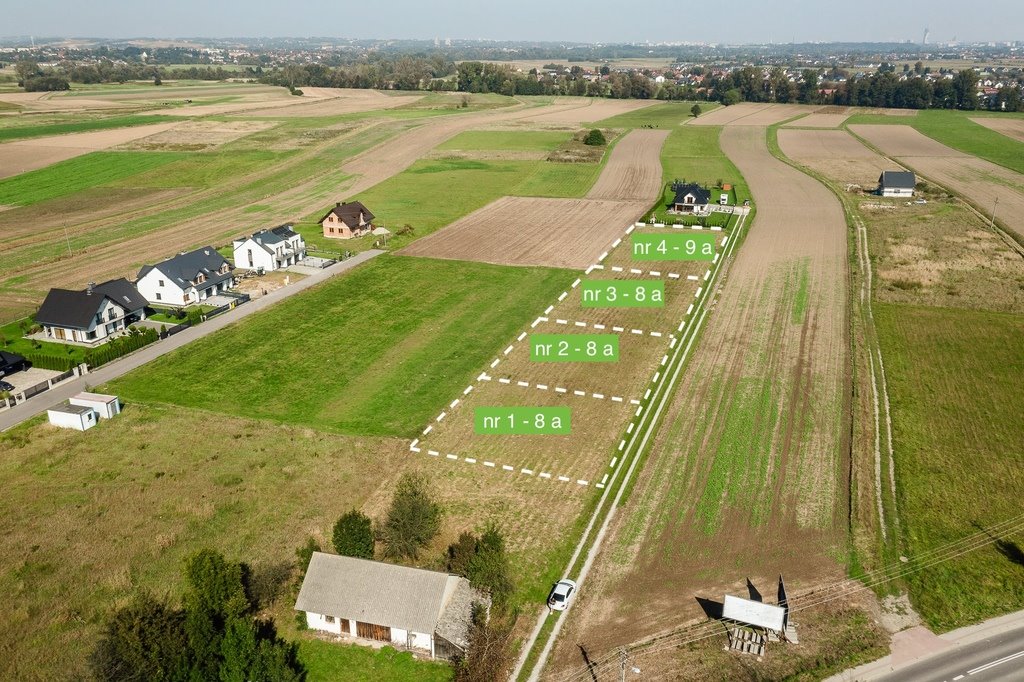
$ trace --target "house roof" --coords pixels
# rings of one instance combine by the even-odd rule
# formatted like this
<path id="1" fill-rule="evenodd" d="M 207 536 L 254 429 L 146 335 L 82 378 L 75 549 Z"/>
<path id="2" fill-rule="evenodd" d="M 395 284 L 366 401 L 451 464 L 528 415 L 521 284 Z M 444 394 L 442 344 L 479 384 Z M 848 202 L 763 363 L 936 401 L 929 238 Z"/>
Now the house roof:
<path id="1" fill-rule="evenodd" d="M 370 222 L 376 217 L 360 201 L 338 203 L 323 216 L 319 222 L 323 222 L 332 214 L 336 215 L 340 220 L 350 227 L 357 227 L 359 224 L 360 213 L 365 221 Z"/>
<path id="2" fill-rule="evenodd" d="M 430 634 L 434 633 L 449 601 L 463 583 L 468 587 L 467 579 L 444 573 L 337 555 L 314 552 L 295 605 L 298 610 Z"/>
<path id="3" fill-rule="evenodd" d="M 102 293 L 121 306 L 130 311 L 135 311 L 143 309 L 146 305 L 146 302 L 134 285 L 124 278 L 119 278 L 102 283 L 93 287 L 94 292 Z"/>
<path id="4" fill-rule="evenodd" d="M 235 248 L 237 248 L 246 242 L 251 240 L 255 242 L 268 253 L 274 253 L 272 246 L 281 243 L 286 242 L 297 235 L 290 225 L 286 224 L 270 229 L 266 229 L 258 231 L 249 236 L 235 241 Z"/>
<path id="5" fill-rule="evenodd" d="M 195 280 L 199 273 L 203 273 L 209 282 L 213 283 L 229 277 L 231 274 L 218 276 L 214 273 L 228 261 L 211 246 L 207 246 L 190 252 L 183 253 L 160 262 L 152 266 L 146 265 L 139 271 L 138 280 L 153 270 L 159 271 L 183 289 L 191 286 L 191 281 Z"/>
<path id="6" fill-rule="evenodd" d="M 681 183 L 677 182 L 672 185 L 675 192 L 675 197 L 673 203 L 684 203 L 683 198 L 688 194 L 692 194 L 695 198 L 695 204 L 705 204 L 709 203 L 711 196 L 711 192 L 695 183 Z"/>
<path id="7" fill-rule="evenodd" d="M 914 173 L 909 171 L 883 171 L 879 178 L 879 183 L 882 188 L 914 189 L 916 185 L 916 181 Z"/>
<path id="8" fill-rule="evenodd" d="M 105 294 L 94 291 L 77 291 L 61 289 L 51 289 L 44 300 L 35 317 L 37 323 L 50 326 L 88 330 L 92 324 L 104 301 L 111 298 Z"/>
<path id="9" fill-rule="evenodd" d="M 25 362 L 25 358 L 18 354 L 0 350 L 0 369 L 6 369 Z"/>
<path id="10" fill-rule="evenodd" d="M 52 412 L 81 415 L 94 412 L 93 408 L 86 406 L 82 406 L 74 405 L 67 401 L 66 401 L 58 405 L 48 409 L 48 412 Z"/>

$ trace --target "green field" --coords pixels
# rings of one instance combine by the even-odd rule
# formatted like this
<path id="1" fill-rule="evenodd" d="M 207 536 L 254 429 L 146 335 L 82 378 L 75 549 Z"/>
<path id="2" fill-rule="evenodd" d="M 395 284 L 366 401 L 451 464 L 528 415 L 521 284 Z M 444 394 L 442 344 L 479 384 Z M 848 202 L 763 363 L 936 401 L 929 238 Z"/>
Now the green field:
<path id="1" fill-rule="evenodd" d="M 568 131 L 465 131 L 438 146 L 438 150 L 502 150 L 525 151 L 551 151 L 572 138 L 572 133 Z"/>
<path id="2" fill-rule="evenodd" d="M 299 658 L 307 668 L 307 682 L 327 682 L 341 680 L 352 682 L 446 682 L 452 679 L 453 672 L 451 667 L 443 663 L 434 663 L 415 660 L 411 653 L 397 651 L 391 647 L 375 650 L 365 646 L 336 644 L 313 639 L 306 639 L 300 642 Z"/>
<path id="3" fill-rule="evenodd" d="M 151 116 L 118 116 L 107 118 L 99 118 L 88 120 L 70 120 L 66 122 L 55 122 L 43 124 L 15 125 L 0 128 L 0 142 L 35 137 L 132 127 L 185 120 L 178 117 L 161 115 Z M 4 103 L 0 103 L 1 109 Z"/>
<path id="4" fill-rule="evenodd" d="M 715 187 L 720 180 L 733 186 L 731 199 L 738 204 L 752 197 L 740 172 L 719 148 L 720 127 L 702 126 L 680 126 L 672 130 L 662 150 L 663 178 L 667 178 L 664 194 L 658 210 L 664 211 L 664 207 L 675 197 L 670 187 L 672 179 L 678 179 L 710 187 L 713 200 L 717 199 L 718 192 Z"/>
<path id="5" fill-rule="evenodd" d="M 453 395 L 457 395 L 500 346 L 508 341 L 536 312 L 537 301 L 553 299 L 574 275 L 566 270 L 506 267 L 385 255 L 242 323 L 200 340 L 112 383 L 110 389 L 130 401 L 169 402 L 209 410 L 315 427 L 334 432 L 413 437 Z"/>
<path id="6" fill-rule="evenodd" d="M 659 128 L 674 128 L 683 122 L 692 117 L 691 110 L 695 102 L 663 102 L 595 122 L 593 126 L 603 128 L 633 128 L 645 126 L 653 126 Z M 698 102 L 705 114 L 718 106 L 718 104 L 711 102 Z"/>
<path id="7" fill-rule="evenodd" d="M 879 339 L 885 358 L 892 411 L 899 513 L 903 528 L 904 555 L 913 558 L 1021 514 L 1021 492 L 1024 488 L 1024 433 L 1021 426 L 1024 398 L 1019 382 L 1024 373 L 1024 315 L 876 303 L 874 309 Z M 1024 533 L 1002 536 L 1003 545 L 992 545 L 910 575 L 907 580 L 913 605 L 930 627 L 945 631 L 1024 607 Z"/>
<path id="8" fill-rule="evenodd" d="M 109 184 L 122 179 L 156 169 L 164 165 L 186 158 L 186 154 L 175 152 L 94 152 L 37 170 L 0 180 L 0 204 L 21 206 L 33 204 L 52 199 L 62 198 L 79 191 Z"/>
<path id="9" fill-rule="evenodd" d="M 911 117 L 897 117 L 881 115 L 854 115 L 847 119 L 844 125 L 859 124 L 890 124 L 909 125 L 922 133 L 952 148 L 982 158 L 1020 173 L 1024 173 L 1024 143 L 978 124 L 968 119 L 983 117 L 1001 117 L 1024 118 L 1024 114 L 1003 114 L 981 111 L 923 110 Z"/>

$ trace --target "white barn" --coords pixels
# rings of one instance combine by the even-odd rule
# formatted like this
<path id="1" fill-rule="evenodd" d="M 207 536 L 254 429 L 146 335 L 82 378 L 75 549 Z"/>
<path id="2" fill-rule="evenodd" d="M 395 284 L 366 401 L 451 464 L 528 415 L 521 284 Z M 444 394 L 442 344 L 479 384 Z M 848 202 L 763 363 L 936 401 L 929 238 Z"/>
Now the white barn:
<path id="1" fill-rule="evenodd" d="M 183 253 L 152 266 L 146 265 L 139 272 L 136 286 L 141 295 L 149 302 L 157 305 L 182 306 L 200 302 L 210 297 L 224 292 L 234 286 L 232 265 L 212 247 L 208 246 L 194 251 Z"/>
<path id="2" fill-rule="evenodd" d="M 312 629 L 365 641 L 383 641 L 403 649 L 417 651 L 435 658 L 447 659 L 466 650 L 474 602 L 489 606 L 489 598 L 471 587 L 465 578 L 444 573 L 337 555 L 314 552 L 294 608 L 305 613 L 308 626 Z"/>
<path id="3" fill-rule="evenodd" d="M 269 230 L 262 230 L 249 236 L 233 241 L 233 256 L 235 267 L 254 270 L 260 268 L 268 272 L 294 265 L 305 258 L 306 246 L 303 237 L 294 231 L 291 225 L 282 225 Z"/>
<path id="4" fill-rule="evenodd" d="M 879 177 L 878 184 L 879 182 L 878 191 L 883 197 L 913 197 L 916 184 L 916 179 L 914 173 L 909 171 L 883 171 Z"/>

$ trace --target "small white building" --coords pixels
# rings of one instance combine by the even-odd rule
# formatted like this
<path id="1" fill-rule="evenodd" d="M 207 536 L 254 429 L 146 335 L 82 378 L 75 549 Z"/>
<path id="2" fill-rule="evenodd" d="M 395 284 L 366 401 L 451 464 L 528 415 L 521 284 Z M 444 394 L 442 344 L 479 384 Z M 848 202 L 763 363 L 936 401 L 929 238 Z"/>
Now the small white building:
<path id="1" fill-rule="evenodd" d="M 104 419 L 109 419 L 120 413 L 121 409 L 120 403 L 117 396 L 87 392 L 82 392 L 69 399 L 69 403 L 74 406 L 86 407 L 94 410 L 99 418 Z"/>
<path id="2" fill-rule="evenodd" d="M 84 431 L 95 426 L 98 420 L 97 412 L 93 408 L 84 406 L 74 405 L 68 401 L 58 406 L 47 410 L 48 419 L 50 424 L 63 428 L 67 428 Z"/>
<path id="3" fill-rule="evenodd" d="M 916 184 L 916 179 L 914 173 L 909 171 L 883 171 L 879 177 L 878 184 L 879 182 L 878 191 L 883 197 L 913 197 Z"/>
<path id="4" fill-rule="evenodd" d="M 268 272 L 294 265 L 305 258 L 306 246 L 303 237 L 294 231 L 291 225 L 282 225 L 269 230 L 262 230 L 249 236 L 233 241 L 233 256 L 235 267 L 255 270 L 260 268 Z"/>
<path id="5" fill-rule="evenodd" d="M 141 295 L 153 305 L 181 306 L 198 303 L 210 297 L 225 292 L 234 286 L 232 267 L 225 258 L 212 247 L 208 246 L 189 252 L 185 252 L 152 266 L 146 265 L 139 272 L 136 286 Z"/>
<path id="6" fill-rule="evenodd" d="M 434 658 L 450 659 L 467 649 L 474 602 L 489 607 L 489 598 L 471 587 L 465 578 L 444 573 L 337 555 L 315 552 L 312 557 L 294 608 L 305 613 L 308 626 L 313 629 L 349 638 L 354 640 L 386 642 L 402 649 L 418 651 Z"/>

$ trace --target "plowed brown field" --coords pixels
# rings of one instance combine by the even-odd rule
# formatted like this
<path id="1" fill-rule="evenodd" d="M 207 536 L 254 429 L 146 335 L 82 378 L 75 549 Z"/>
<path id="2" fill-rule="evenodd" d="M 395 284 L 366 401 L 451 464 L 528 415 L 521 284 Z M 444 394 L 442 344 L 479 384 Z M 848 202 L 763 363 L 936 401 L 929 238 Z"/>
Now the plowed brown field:
<path id="1" fill-rule="evenodd" d="M 977 208 L 986 213 L 992 210 L 998 200 L 996 218 L 1020 236 L 1024 236 L 1024 175 L 947 147 L 908 126 L 898 125 L 853 125 L 850 130 L 862 137 L 887 155 L 895 157 L 904 165 L 930 180 L 962 195 Z"/>
<path id="2" fill-rule="evenodd" d="M 592 263 L 625 228 L 650 208 L 661 188 L 660 150 L 668 131 L 652 130 L 634 130 L 617 144 L 599 178 L 585 199 L 548 199 L 504 197 L 403 249 L 402 254 L 515 265 L 545 265 L 559 267 L 585 268 Z"/>
<path id="3" fill-rule="evenodd" d="M 1024 141 L 1024 119 L 1018 118 L 999 118 L 980 117 L 969 119 L 978 124 L 1007 136 L 1018 141 Z"/>
<path id="4" fill-rule="evenodd" d="M 554 104 L 567 106 L 561 110 L 538 113 L 525 119 L 532 122 L 559 124 L 557 123 L 573 124 L 598 121 L 653 105 L 657 101 L 629 100 L 617 100 L 597 98 L 557 98 Z"/>
<path id="5" fill-rule="evenodd" d="M 844 130 L 797 130 L 779 129 L 778 142 L 783 153 L 790 158 L 840 182 L 858 184 L 865 188 L 874 186 L 882 170 L 901 170 L 900 166 L 871 150 Z"/>
<path id="6" fill-rule="evenodd" d="M 765 126 L 774 124 L 803 113 L 812 113 L 817 107 L 805 105 L 758 103 L 741 103 L 735 105 L 718 108 L 697 118 L 687 120 L 689 125 L 708 126 Z"/>
<path id="7" fill-rule="evenodd" d="M 566 631 L 560 637 L 548 679 L 585 666 L 579 649 L 599 660 L 626 643 L 703 618 L 696 596 L 720 600 L 724 591 L 744 595 L 747 576 L 764 589 L 782 572 L 792 592 L 843 576 L 835 557 L 843 552 L 845 533 L 844 397 L 848 394 L 846 227 L 840 203 L 824 186 L 770 156 L 762 127 L 727 127 L 721 134 L 721 147 L 743 174 L 759 207 L 755 222 L 713 301 L 708 323 L 667 412 L 663 426 L 627 504 L 618 517 Z"/>

